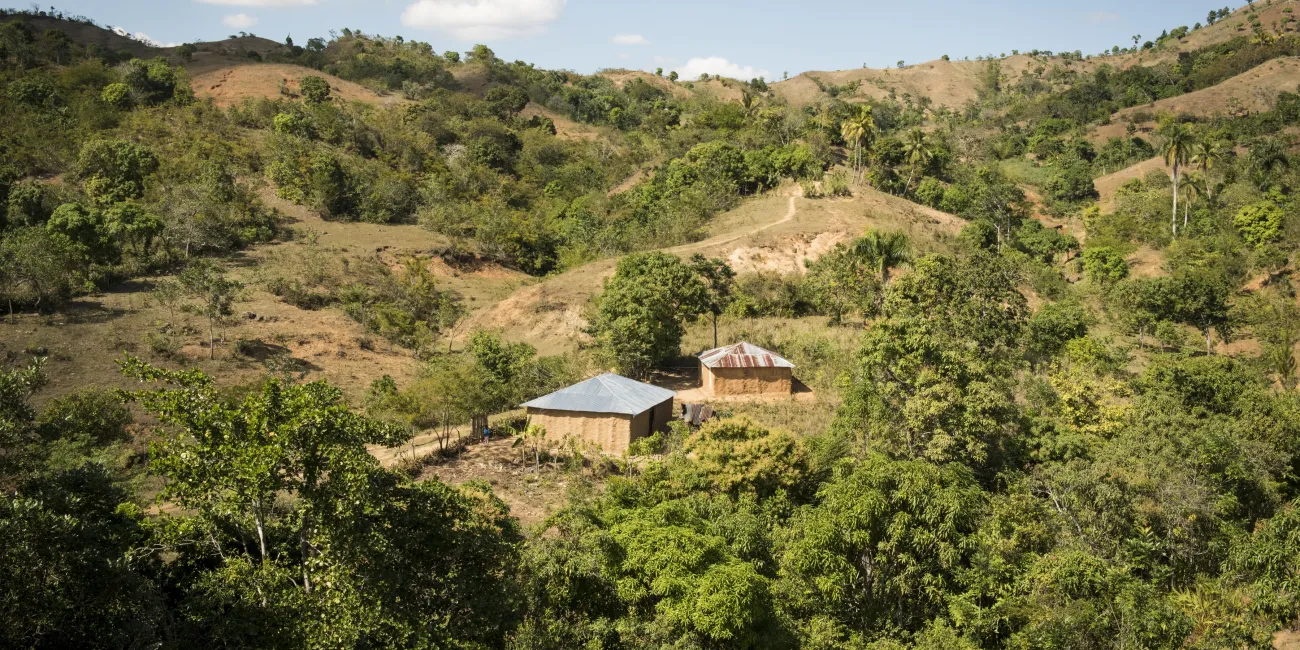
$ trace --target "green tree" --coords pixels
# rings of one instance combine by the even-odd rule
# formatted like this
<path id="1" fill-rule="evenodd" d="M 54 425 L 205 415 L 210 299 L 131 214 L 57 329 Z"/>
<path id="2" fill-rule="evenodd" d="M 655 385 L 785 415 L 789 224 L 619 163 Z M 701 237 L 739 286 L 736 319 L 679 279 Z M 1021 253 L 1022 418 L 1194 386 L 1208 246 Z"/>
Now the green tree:
<path id="1" fill-rule="evenodd" d="M 690 266 L 703 282 L 706 288 L 704 311 L 710 315 L 712 323 L 714 348 L 718 348 L 718 318 L 734 302 L 735 282 L 736 273 L 724 259 L 710 259 L 697 253 L 690 258 Z"/>
<path id="2" fill-rule="evenodd" d="M 831 325 L 840 324 L 846 315 L 866 316 L 876 308 L 881 287 L 879 281 L 874 275 L 876 268 L 871 262 L 842 244 L 837 244 L 835 248 L 824 254 L 808 266 L 808 272 L 804 279 L 804 284 L 818 310 L 829 317 Z"/>
<path id="3" fill-rule="evenodd" d="M 6 232 L 0 243 L 0 256 L 5 262 L 0 268 L 0 287 L 5 297 L 12 318 L 14 301 L 39 309 L 46 307 L 55 308 L 72 297 L 74 293 L 85 288 L 85 272 L 87 261 L 81 248 L 65 236 L 39 227 L 28 227 Z"/>
<path id="4" fill-rule="evenodd" d="M 934 156 L 934 151 L 928 136 L 917 127 L 907 132 L 903 139 L 903 151 L 905 159 L 909 166 L 909 174 L 904 191 L 905 195 L 910 193 L 912 181 L 918 169 L 929 165 Z"/>
<path id="5" fill-rule="evenodd" d="M 841 136 L 846 143 L 853 147 L 853 162 L 854 182 L 861 182 L 862 178 L 864 153 L 869 154 L 875 141 L 878 132 L 875 123 L 871 107 L 863 106 L 853 115 L 841 122 Z"/>
<path id="6" fill-rule="evenodd" d="M 911 260 L 911 251 L 909 241 L 905 233 L 899 232 L 883 232 L 875 230 L 870 230 L 861 237 L 853 241 L 850 247 L 852 254 L 864 260 L 878 276 L 882 286 L 888 286 L 892 269 Z"/>
<path id="7" fill-rule="evenodd" d="M 893 460 L 882 455 L 872 455 L 838 469 L 835 477 L 820 488 L 816 504 L 799 509 L 779 534 L 777 556 L 779 578 L 773 589 L 783 611 L 799 621 L 825 617 L 861 634 L 877 634 L 884 630 L 917 631 L 947 610 L 944 595 L 956 590 L 959 573 L 970 550 L 969 538 L 974 532 L 986 502 L 970 470 L 958 462 L 939 465 L 926 462 Z"/>
<path id="8" fill-rule="evenodd" d="M 121 249 L 114 240 L 110 227 L 101 211 L 85 207 L 75 203 L 67 203 L 56 208 L 45 227 L 53 234 L 62 235 L 81 247 L 93 262 L 111 264 L 120 260 Z"/>
<path id="9" fill-rule="evenodd" d="M 328 81 L 319 76 L 313 75 L 303 76 L 299 83 L 300 91 L 305 101 L 309 104 L 319 104 L 329 101 L 331 90 Z"/>
<path id="10" fill-rule="evenodd" d="M 1260 247 L 1280 239 L 1282 235 L 1282 229 L 1284 218 L 1283 211 L 1270 199 L 1242 207 L 1235 216 L 1233 220 L 1234 225 L 1244 241 L 1254 247 Z"/>
<path id="11" fill-rule="evenodd" d="M 1212 200 L 1214 187 L 1210 174 L 1227 157 L 1228 152 L 1224 144 L 1219 140 L 1211 138 L 1203 138 L 1194 143 L 1193 152 L 1189 162 L 1201 171 L 1206 185 L 1206 198 Z"/>
<path id="12" fill-rule="evenodd" d="M 92 139 L 82 146 L 77 163 L 80 176 L 84 179 L 87 193 L 99 204 L 105 205 L 142 197 L 146 178 L 158 169 L 158 159 L 151 151 L 141 145 L 121 140 Z"/>
<path id="13" fill-rule="evenodd" d="M 1082 258 L 1084 273 L 1091 281 L 1096 283 L 1104 289 L 1108 289 L 1128 276 L 1129 268 L 1124 256 L 1114 249 L 1109 247 L 1092 247 L 1084 250 Z"/>
<path id="14" fill-rule="evenodd" d="M 228 279 L 216 264 L 206 260 L 195 260 L 180 275 L 178 279 L 183 289 L 195 301 L 187 305 L 187 309 L 207 319 L 209 326 L 209 347 L 210 359 L 215 359 L 215 327 L 218 322 L 231 316 L 233 303 L 243 285 L 236 281 Z"/>
<path id="15" fill-rule="evenodd" d="M 394 446 L 407 439 L 402 429 L 366 419 L 347 410 L 341 391 L 321 382 L 286 385 L 272 378 L 238 398 L 224 392 L 199 371 L 167 372 L 127 357 L 123 365 L 128 376 L 156 385 L 126 394 L 165 426 L 151 450 L 151 468 L 164 481 L 161 498 L 178 505 L 181 513 L 161 516 L 155 543 L 147 552 L 176 556 L 177 572 L 173 574 L 183 645 L 217 637 L 236 647 L 308 647 L 343 646 L 498 647 L 514 619 L 504 580 L 515 561 L 520 535 L 502 504 L 478 488 L 453 489 L 436 480 L 415 483 L 381 467 L 366 445 Z"/>
<path id="16" fill-rule="evenodd" d="M 708 287 L 698 274 L 679 258 L 666 253 L 652 252 L 628 255 L 618 262 L 613 276 L 606 282 L 589 329 L 597 344 L 621 372 L 634 377 L 644 377 L 657 362 L 680 353 L 680 343 L 684 330 L 684 323 L 707 311 Z"/>
<path id="17" fill-rule="evenodd" d="M 1195 143 L 1195 136 L 1189 127 L 1182 123 L 1174 121 L 1165 121 L 1158 130 L 1157 134 L 1161 139 L 1161 152 L 1166 164 L 1170 168 L 1173 181 L 1173 203 L 1171 223 L 1172 235 L 1177 236 L 1178 230 L 1177 215 L 1179 188 L 1182 168 L 1190 161 Z"/>

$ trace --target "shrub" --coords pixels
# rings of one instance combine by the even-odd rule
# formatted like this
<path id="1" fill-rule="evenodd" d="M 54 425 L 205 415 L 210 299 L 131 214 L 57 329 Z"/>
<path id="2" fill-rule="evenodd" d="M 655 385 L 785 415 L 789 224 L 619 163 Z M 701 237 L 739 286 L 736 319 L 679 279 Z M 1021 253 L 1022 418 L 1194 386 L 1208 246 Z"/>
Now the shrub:
<path id="1" fill-rule="evenodd" d="M 1085 275 L 1092 281 L 1108 288 L 1128 276 L 1129 268 L 1123 256 L 1113 248 L 1107 247 L 1097 247 L 1085 250 L 1083 254 L 1083 264 Z"/>
<path id="2" fill-rule="evenodd" d="M 824 176 L 823 185 L 825 191 L 828 196 L 841 197 L 851 196 L 851 192 L 848 175 L 843 169 Z"/>
<path id="3" fill-rule="evenodd" d="M 130 94 L 130 89 L 125 83 L 113 83 L 104 87 L 100 97 L 103 102 L 120 109 L 125 109 L 129 108 L 132 102 Z"/>
<path id="4" fill-rule="evenodd" d="M 917 201 L 922 204 L 934 208 L 939 208 L 943 203 L 946 191 L 944 184 L 940 181 L 930 177 L 925 177 L 917 186 L 915 190 L 915 196 Z"/>
<path id="5" fill-rule="evenodd" d="M 330 85 L 323 77 L 312 75 L 301 78 L 300 85 L 300 91 L 304 99 L 307 103 L 314 104 L 322 103 L 329 100 L 330 94 Z"/>
<path id="6" fill-rule="evenodd" d="M 1281 235 L 1283 219 L 1283 212 L 1273 201 L 1265 200 L 1242 208 L 1234 218 L 1234 225 L 1241 236 L 1248 244 L 1258 247 L 1278 240 Z"/>

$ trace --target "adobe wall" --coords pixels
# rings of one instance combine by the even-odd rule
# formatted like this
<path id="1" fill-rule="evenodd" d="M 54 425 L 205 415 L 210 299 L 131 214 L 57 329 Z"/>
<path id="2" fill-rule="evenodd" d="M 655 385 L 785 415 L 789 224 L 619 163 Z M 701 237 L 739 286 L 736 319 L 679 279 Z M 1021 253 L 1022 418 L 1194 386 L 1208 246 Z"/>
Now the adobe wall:
<path id="1" fill-rule="evenodd" d="M 792 372 L 790 368 L 763 367 L 759 368 L 713 368 L 703 367 L 701 373 L 703 390 L 708 394 L 721 396 L 736 395 L 789 395 L 792 391 Z"/>
<path id="2" fill-rule="evenodd" d="M 593 443 L 607 453 L 619 455 L 626 450 L 632 439 L 633 419 L 630 415 L 578 412 L 528 408 L 529 422 L 545 427 L 547 441 L 559 441 L 572 437 L 586 443 Z M 643 415 L 648 423 L 649 417 Z"/>

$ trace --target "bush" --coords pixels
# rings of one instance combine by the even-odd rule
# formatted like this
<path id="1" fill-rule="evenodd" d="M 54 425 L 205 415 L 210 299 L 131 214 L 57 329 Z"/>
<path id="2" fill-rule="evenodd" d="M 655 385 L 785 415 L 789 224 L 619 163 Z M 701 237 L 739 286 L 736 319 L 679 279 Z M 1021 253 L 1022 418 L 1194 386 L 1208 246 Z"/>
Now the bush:
<path id="1" fill-rule="evenodd" d="M 1031 357 L 1040 360 L 1051 357 L 1063 349 L 1067 342 L 1085 336 L 1087 332 L 1087 315 L 1083 308 L 1071 303 L 1044 304 L 1029 320 L 1026 332 L 1026 342 L 1027 350 Z"/>
<path id="2" fill-rule="evenodd" d="M 1281 209 L 1272 201 L 1265 200 L 1242 208 L 1234 218 L 1234 224 L 1243 239 L 1249 244 L 1256 247 L 1260 247 L 1280 239 L 1284 215 Z"/>
<path id="3" fill-rule="evenodd" d="M 314 75 L 310 75 L 302 78 L 299 85 L 301 94 L 306 102 L 312 104 L 318 104 L 329 100 L 330 94 L 330 85 L 324 78 Z"/>
<path id="4" fill-rule="evenodd" d="M 946 189 L 943 183 L 936 179 L 929 177 L 925 177 L 917 186 L 915 190 L 915 196 L 917 201 L 922 204 L 937 209 L 942 205 L 945 197 Z"/>
<path id="5" fill-rule="evenodd" d="M 839 170 L 825 176 L 823 180 L 823 187 L 827 196 L 840 197 L 847 197 L 852 195 L 848 175 L 844 170 Z"/>
<path id="6" fill-rule="evenodd" d="M 1097 247 L 1085 250 L 1083 254 L 1083 266 L 1085 275 L 1092 281 L 1104 287 L 1108 288 L 1127 277 L 1129 272 L 1129 268 L 1123 256 L 1113 248 L 1105 247 Z"/>

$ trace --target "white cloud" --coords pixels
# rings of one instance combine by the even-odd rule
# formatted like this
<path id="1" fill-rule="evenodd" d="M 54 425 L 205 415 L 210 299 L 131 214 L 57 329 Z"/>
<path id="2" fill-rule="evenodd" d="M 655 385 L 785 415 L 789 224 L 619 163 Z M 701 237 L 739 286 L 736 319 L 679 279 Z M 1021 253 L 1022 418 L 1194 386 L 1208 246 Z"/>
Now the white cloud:
<path id="1" fill-rule="evenodd" d="M 655 55 L 652 60 L 657 65 L 669 65 L 679 62 L 675 57 L 668 57 L 659 55 Z"/>
<path id="2" fill-rule="evenodd" d="M 310 6 L 317 5 L 319 0 L 193 0 L 196 2 L 204 4 L 246 7 L 271 8 L 287 7 Z"/>
<path id="3" fill-rule="evenodd" d="M 418 0 L 406 8 L 401 17 L 403 25 L 410 27 L 437 29 L 445 31 L 462 40 L 489 40 L 537 34 L 545 30 L 548 25 L 558 19 L 565 8 L 566 0 Z"/>
<path id="4" fill-rule="evenodd" d="M 228 15 L 222 18 L 223 25 L 238 30 L 246 30 L 254 26 L 258 23 L 258 19 L 243 13 Z"/>
<path id="5" fill-rule="evenodd" d="M 611 40 L 611 42 L 618 45 L 631 46 L 649 45 L 651 43 L 644 36 L 637 34 L 617 34 Z"/>
<path id="6" fill-rule="evenodd" d="M 1110 22 L 1115 22 L 1119 20 L 1119 14 L 1110 12 L 1098 11 L 1088 14 L 1087 21 L 1092 24 L 1098 24 Z"/>
<path id="7" fill-rule="evenodd" d="M 694 57 L 688 60 L 685 65 L 677 68 L 680 78 L 687 80 L 695 80 L 702 74 L 719 75 L 746 81 L 758 77 L 771 78 L 771 74 L 768 70 L 755 68 L 751 66 L 743 66 L 733 63 L 722 57 Z"/>
<path id="8" fill-rule="evenodd" d="M 152 39 L 147 33 L 141 32 L 130 32 L 125 28 L 118 26 L 110 27 L 111 31 L 120 36 L 127 37 L 151 46 L 160 48 L 175 47 L 180 45 L 180 43 L 170 42 L 162 42 Z"/>

